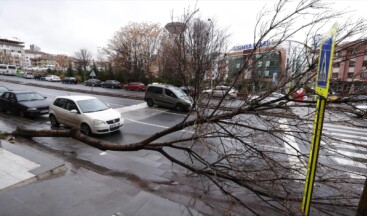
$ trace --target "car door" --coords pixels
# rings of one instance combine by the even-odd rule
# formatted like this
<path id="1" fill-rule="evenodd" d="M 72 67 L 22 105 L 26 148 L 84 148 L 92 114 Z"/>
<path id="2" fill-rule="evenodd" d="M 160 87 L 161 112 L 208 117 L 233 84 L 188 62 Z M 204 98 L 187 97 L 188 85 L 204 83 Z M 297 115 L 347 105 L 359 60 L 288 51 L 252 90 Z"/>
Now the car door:
<path id="1" fill-rule="evenodd" d="M 221 97 L 222 95 L 222 91 L 221 93 L 222 89 L 220 86 L 218 86 L 214 88 L 213 91 L 213 96 L 217 97 Z"/>
<path id="2" fill-rule="evenodd" d="M 52 107 L 53 112 L 56 117 L 57 121 L 62 124 L 68 125 L 67 114 L 65 108 L 67 100 L 63 98 L 58 98 L 54 103 Z"/>
<path id="3" fill-rule="evenodd" d="M 17 113 L 21 108 L 21 107 L 18 102 L 18 100 L 16 96 L 16 94 L 12 93 L 10 93 L 8 99 L 7 103 L 6 104 L 6 110 L 7 110 L 13 113 Z"/>
<path id="4" fill-rule="evenodd" d="M 169 89 L 164 89 L 164 94 L 162 95 L 163 99 L 164 106 L 171 108 L 175 107 L 176 105 L 177 100 L 177 96 Z"/>
<path id="5" fill-rule="evenodd" d="M 10 95 L 14 94 L 13 93 L 7 92 L 3 94 L 0 100 L 0 104 L 3 110 L 5 111 L 9 111 L 9 99 Z"/>
<path id="6" fill-rule="evenodd" d="M 71 100 L 66 100 L 64 107 L 65 113 L 65 120 L 67 123 L 67 125 L 75 128 L 79 128 L 80 122 L 81 121 L 80 112 L 75 102 Z"/>
<path id="7" fill-rule="evenodd" d="M 157 87 L 153 86 L 152 88 L 151 97 L 153 98 L 153 102 L 158 105 L 165 106 L 163 91 L 163 88 L 159 87 Z"/>

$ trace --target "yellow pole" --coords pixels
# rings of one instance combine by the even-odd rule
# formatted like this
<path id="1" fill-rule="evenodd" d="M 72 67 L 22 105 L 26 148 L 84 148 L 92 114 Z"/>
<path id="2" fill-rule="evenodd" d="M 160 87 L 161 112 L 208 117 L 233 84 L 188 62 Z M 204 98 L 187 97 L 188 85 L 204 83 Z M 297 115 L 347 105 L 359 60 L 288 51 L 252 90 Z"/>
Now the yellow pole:
<path id="1" fill-rule="evenodd" d="M 323 123 L 325 110 L 326 99 L 319 96 L 317 100 L 316 110 L 316 114 L 315 116 L 311 143 L 308 163 L 308 167 L 306 175 L 306 181 L 304 189 L 302 207 L 302 211 L 305 216 L 308 216 L 309 214 L 314 183 L 318 157 L 319 152 L 319 148 L 322 134 Z"/>

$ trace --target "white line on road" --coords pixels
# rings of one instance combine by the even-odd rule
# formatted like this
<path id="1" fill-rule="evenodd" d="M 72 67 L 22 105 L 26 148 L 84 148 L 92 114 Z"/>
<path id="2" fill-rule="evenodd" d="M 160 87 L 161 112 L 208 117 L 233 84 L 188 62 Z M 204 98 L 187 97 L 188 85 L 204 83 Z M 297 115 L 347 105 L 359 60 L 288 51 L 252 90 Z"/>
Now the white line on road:
<path id="1" fill-rule="evenodd" d="M 126 118 L 124 119 L 135 123 L 142 124 L 155 127 L 165 128 L 166 129 L 171 127 L 165 126 L 154 124 L 148 123 L 134 120 L 132 119 L 128 119 Z M 179 130 L 182 132 L 189 133 L 193 134 L 194 132 L 186 130 Z"/>
<path id="2" fill-rule="evenodd" d="M 147 106 L 147 104 L 145 103 L 139 103 L 141 104 L 137 104 L 129 106 L 122 107 L 120 108 L 116 108 L 115 110 L 121 113 L 132 111 L 144 108 L 148 107 Z"/>

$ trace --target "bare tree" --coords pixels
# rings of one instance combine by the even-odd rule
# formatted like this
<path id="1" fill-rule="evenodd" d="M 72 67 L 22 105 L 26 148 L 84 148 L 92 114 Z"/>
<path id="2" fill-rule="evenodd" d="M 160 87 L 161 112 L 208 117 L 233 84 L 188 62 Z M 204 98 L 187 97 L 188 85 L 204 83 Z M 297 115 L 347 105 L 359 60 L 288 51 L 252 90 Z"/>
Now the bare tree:
<path id="1" fill-rule="evenodd" d="M 83 68 L 83 80 L 86 80 L 86 74 L 85 74 L 87 70 L 87 65 L 88 67 L 91 62 L 93 57 L 91 52 L 86 49 L 80 49 L 79 51 L 75 53 L 76 63 Z"/>
<path id="2" fill-rule="evenodd" d="M 226 100 L 229 90 L 220 98 L 204 97 L 200 94 L 193 99 L 198 108 L 191 110 L 182 121 L 171 127 L 158 132 L 135 143 L 111 143 L 86 136 L 75 130 L 47 130 L 37 131 L 19 128 L 11 134 L 18 136 L 30 137 L 41 136 L 69 136 L 102 150 L 125 151 L 149 150 L 159 152 L 174 163 L 179 165 L 196 174 L 203 184 L 216 186 L 234 207 L 233 211 L 239 208 L 242 214 L 267 215 L 265 208 L 277 214 L 301 215 L 300 206 L 307 167 L 308 151 L 300 148 L 308 149 L 312 134 L 310 126 L 314 120 L 308 115 L 298 115 L 292 112 L 297 109 L 312 115 L 315 111 L 315 101 L 299 101 L 292 99 L 292 95 L 298 88 L 313 85 L 317 64 L 317 52 L 311 43 L 315 35 L 324 33 L 324 26 L 330 27 L 333 19 L 346 15 L 345 13 L 330 10 L 321 0 L 306 0 L 292 3 L 280 0 L 273 8 L 260 12 L 254 34 L 254 46 L 238 70 L 229 80 L 215 79 L 216 85 L 225 82 L 232 88 L 247 76 L 259 70 L 258 63 L 290 40 L 298 33 L 306 35 L 304 41 L 299 41 L 298 52 L 290 56 L 297 61 L 290 60 L 278 76 L 276 85 L 261 88 L 255 97 L 248 94 L 236 101 Z M 213 29 L 213 24 L 194 18 L 195 11 L 184 15 L 181 21 L 188 28 L 174 39 L 177 48 L 172 47 L 172 51 L 175 55 L 182 80 L 187 83 L 193 83 L 200 93 L 204 87 L 203 83 L 205 75 L 210 71 L 213 60 L 221 59 L 226 37 L 224 33 Z M 313 197 L 313 209 L 327 215 L 345 214 L 338 211 L 338 207 L 355 212 L 366 175 L 349 170 L 342 166 L 336 166 L 325 160 L 319 160 L 316 181 L 317 189 Z M 335 124 L 341 121 L 348 126 L 354 124 L 347 114 L 352 112 L 354 99 L 350 97 L 327 103 L 327 112 L 325 122 Z M 341 24 L 337 36 L 337 46 L 352 36 L 359 36 L 366 31 L 365 20 L 347 20 L 347 24 Z M 334 151 L 334 143 L 353 146 L 366 152 L 366 147 L 352 142 L 325 135 L 322 140 L 321 155 L 336 154 L 347 159 L 349 155 Z M 122 44 L 114 52 L 122 54 L 128 51 L 127 60 L 132 58 L 130 47 L 123 39 L 115 40 Z M 271 100 L 266 100 L 274 92 L 283 92 L 284 96 Z M 269 49 L 261 47 L 263 41 L 273 39 L 273 44 Z M 208 186 L 208 195 L 215 192 Z M 290 104 L 284 108 L 283 104 Z"/>
<path id="3" fill-rule="evenodd" d="M 136 79 L 135 81 L 142 80 L 146 77 L 152 76 L 152 72 L 150 65 L 158 51 L 162 28 L 160 28 L 158 24 L 140 23 L 130 23 L 118 31 L 117 31 L 104 50 L 105 52 L 113 63 L 115 68 L 119 71 L 126 72 Z"/>

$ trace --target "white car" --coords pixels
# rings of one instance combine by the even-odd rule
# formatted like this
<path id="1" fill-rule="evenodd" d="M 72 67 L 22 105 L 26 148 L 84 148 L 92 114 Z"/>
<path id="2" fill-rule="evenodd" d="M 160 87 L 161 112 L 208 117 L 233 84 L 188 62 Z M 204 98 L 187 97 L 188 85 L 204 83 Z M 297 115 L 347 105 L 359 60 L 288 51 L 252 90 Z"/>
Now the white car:
<path id="1" fill-rule="evenodd" d="M 124 124 L 124 120 L 119 112 L 111 108 L 106 104 L 100 100 L 94 97 L 90 96 L 79 96 L 75 95 L 73 96 L 60 96 L 56 98 L 49 108 L 49 118 L 52 126 L 56 127 L 62 124 L 78 129 L 82 132 L 87 135 L 98 134 L 103 134 L 110 133 L 115 131 L 119 131 Z"/>
<path id="2" fill-rule="evenodd" d="M 32 72 L 24 72 L 23 74 L 23 78 L 30 79 L 34 79 L 34 76 Z"/>
<path id="3" fill-rule="evenodd" d="M 223 97 L 227 91 L 228 91 L 227 97 L 228 95 L 231 98 L 236 98 L 237 96 L 238 91 L 234 88 L 232 86 L 232 88 L 228 86 L 217 86 L 213 89 L 209 89 L 205 90 L 202 92 L 204 96 Z"/>
<path id="4" fill-rule="evenodd" d="M 275 106 L 290 105 L 294 105 L 294 102 L 292 101 L 286 101 L 285 96 L 285 95 L 276 92 L 272 92 L 270 95 L 260 100 L 260 97 L 262 96 L 254 96 L 250 98 L 251 102 L 253 100 L 259 100 L 259 104 L 262 104 L 269 103 L 269 106 Z M 282 100 L 277 100 L 281 98 L 285 98 Z"/>
<path id="5" fill-rule="evenodd" d="M 367 104 L 362 104 L 355 106 L 357 108 L 352 111 L 358 116 L 363 118 L 367 118 Z"/>
<path id="6" fill-rule="evenodd" d="M 61 81 L 60 77 L 59 77 L 55 75 L 48 75 L 44 77 L 44 80 L 47 81 L 56 82 L 60 82 Z"/>

